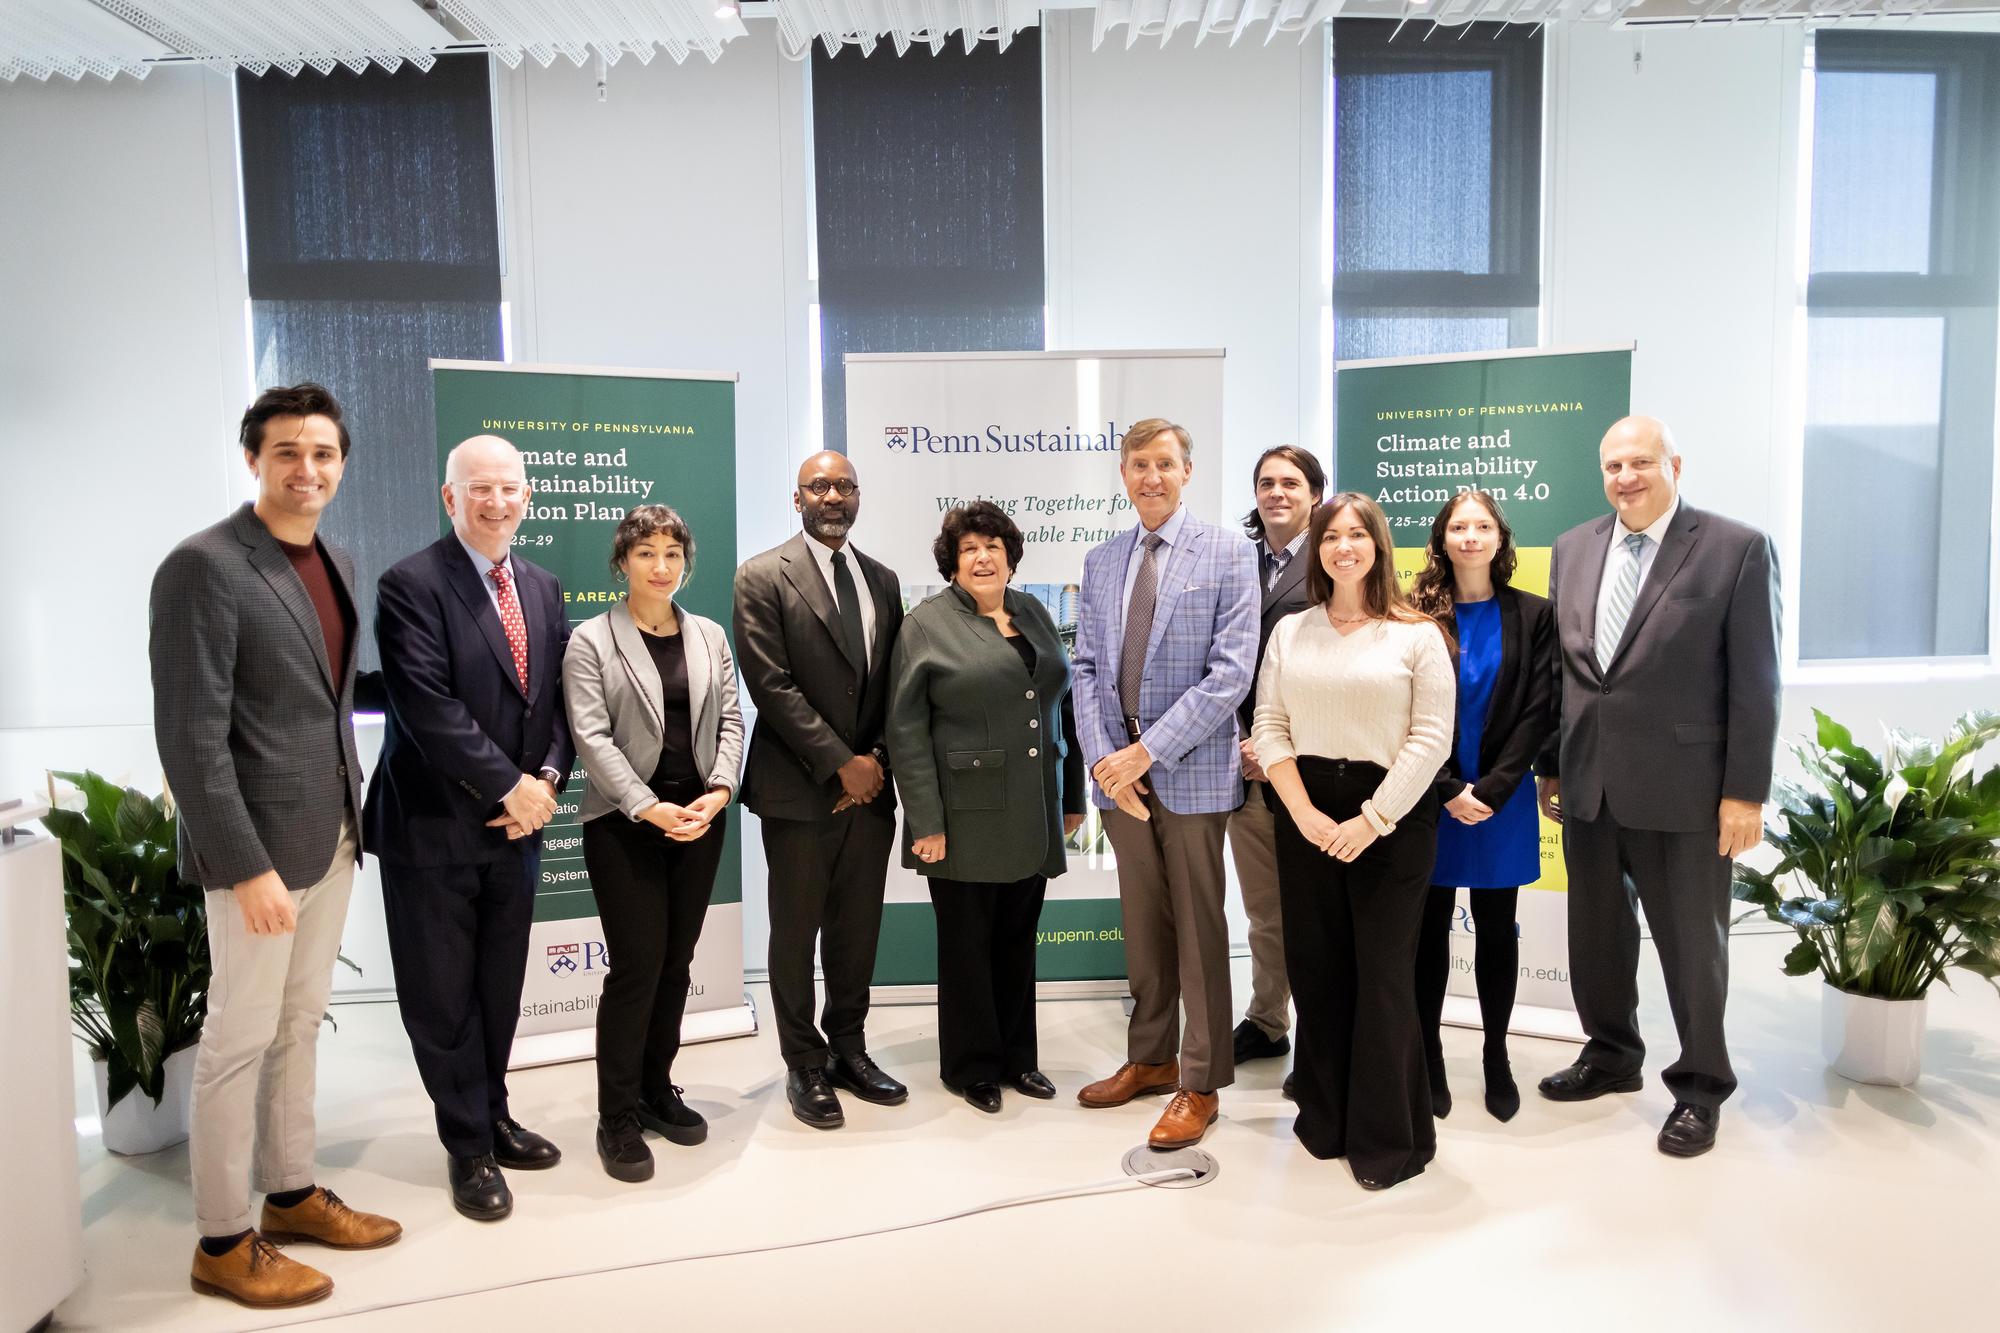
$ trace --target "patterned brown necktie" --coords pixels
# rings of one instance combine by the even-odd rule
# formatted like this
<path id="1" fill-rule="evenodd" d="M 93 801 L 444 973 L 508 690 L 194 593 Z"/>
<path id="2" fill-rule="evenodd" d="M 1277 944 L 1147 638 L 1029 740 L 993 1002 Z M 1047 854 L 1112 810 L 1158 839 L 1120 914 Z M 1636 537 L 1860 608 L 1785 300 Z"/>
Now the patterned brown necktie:
<path id="1" fill-rule="evenodd" d="M 1143 539 L 1144 552 L 1127 607 L 1118 685 L 1121 712 L 1127 717 L 1138 717 L 1140 689 L 1145 656 L 1156 607 L 1158 574 L 1157 551 L 1164 541 L 1157 533 L 1148 533 Z"/>

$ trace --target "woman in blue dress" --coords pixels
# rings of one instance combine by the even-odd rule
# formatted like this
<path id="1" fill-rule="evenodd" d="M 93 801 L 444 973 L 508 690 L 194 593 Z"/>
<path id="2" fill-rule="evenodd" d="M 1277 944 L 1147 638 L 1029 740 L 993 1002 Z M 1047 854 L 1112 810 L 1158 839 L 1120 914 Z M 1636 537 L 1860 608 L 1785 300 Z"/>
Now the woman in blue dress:
<path id="1" fill-rule="evenodd" d="M 1456 640 L 1458 681 L 1456 724 L 1452 753 L 1438 779 L 1437 793 L 1446 816 L 1439 821 L 1437 855 L 1420 935 L 1415 979 L 1425 1042 L 1433 1113 L 1445 1117 L 1452 1106 L 1438 1029 L 1450 966 L 1450 935 L 1457 888 L 1469 888 L 1475 979 L 1484 1033 L 1485 1105 L 1502 1122 L 1519 1112 L 1520 1094 L 1512 1076 L 1506 1046 L 1519 966 L 1516 918 L 1519 888 L 1540 878 L 1539 829 L 1531 765 L 1556 722 L 1553 619 L 1547 599 L 1509 586 L 1517 561 L 1512 532 L 1495 497 L 1474 489 L 1448 500 L 1433 522 L 1425 563 L 1412 592 L 1417 606 L 1440 621 Z"/>

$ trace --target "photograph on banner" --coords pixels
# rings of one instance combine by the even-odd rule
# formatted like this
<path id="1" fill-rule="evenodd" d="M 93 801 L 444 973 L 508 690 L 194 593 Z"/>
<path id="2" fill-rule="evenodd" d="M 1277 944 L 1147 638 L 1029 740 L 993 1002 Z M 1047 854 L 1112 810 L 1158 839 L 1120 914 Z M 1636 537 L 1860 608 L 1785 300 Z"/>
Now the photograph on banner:
<path id="1" fill-rule="evenodd" d="M 1406 587 L 1422 566 L 1433 520 L 1446 501 L 1472 488 L 1496 497 L 1514 534 L 1518 563 L 1512 585 L 1546 596 L 1551 549 L 1558 534 L 1607 512 L 1596 452 L 1604 433 L 1630 410 L 1632 347 L 1585 350 L 1516 350 L 1337 364 L 1336 489 L 1363 492 L 1379 502 L 1391 527 L 1397 566 Z M 1540 820 L 1541 876 L 1518 900 L 1521 947 L 1520 1003 L 1545 1008 L 1572 1010 L 1567 955 L 1566 879 L 1558 826 Z M 1469 911 L 1462 890 L 1453 923 L 1453 994 L 1472 993 Z"/>
<path id="2" fill-rule="evenodd" d="M 560 579 L 572 628 L 618 605 L 624 591 L 609 563 L 615 528 L 633 505 L 668 504 L 683 517 L 695 539 L 695 560 L 677 603 L 729 629 L 736 542 L 735 375 L 432 360 L 439 476 L 451 447 L 474 434 L 499 435 L 521 450 L 532 495 L 514 542 L 515 551 Z M 584 771 L 578 758 L 544 838 L 519 1036 L 593 1028 L 609 955 L 583 858 L 581 822 Z M 742 1005 L 740 822 L 725 825 L 725 849 L 693 967 L 688 1014 Z"/>
<path id="3" fill-rule="evenodd" d="M 1185 426 L 1193 439 L 1193 466 L 1182 502 L 1206 521 L 1223 522 L 1221 456 L 1223 357 L 1221 351 L 1087 352 L 848 355 L 846 362 L 848 449 L 869 502 L 855 536 L 860 546 L 899 574 L 906 610 L 945 590 L 932 549 L 946 510 L 973 500 L 990 501 L 1009 515 L 1022 532 L 1024 553 L 1012 585 L 1043 602 L 1073 658 L 1083 561 L 1089 549 L 1130 529 L 1136 522 L 1120 473 L 1119 438 L 1134 421 L 1161 416 Z M 1123 978 L 1123 940 L 1114 857 L 1095 808 L 1068 841 L 1068 872 L 1049 883 L 1038 935 L 1037 970 L 1040 981 Z M 934 917 L 923 878 L 904 868 L 892 858 L 875 982 L 881 986 L 933 984 L 937 967 Z"/>

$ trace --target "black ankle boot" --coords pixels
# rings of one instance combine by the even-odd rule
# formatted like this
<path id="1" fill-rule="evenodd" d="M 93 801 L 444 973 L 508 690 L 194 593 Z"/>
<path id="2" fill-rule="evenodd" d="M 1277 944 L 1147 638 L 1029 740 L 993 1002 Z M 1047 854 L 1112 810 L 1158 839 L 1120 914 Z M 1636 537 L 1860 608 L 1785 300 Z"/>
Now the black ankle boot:
<path id="1" fill-rule="evenodd" d="M 1430 1092 L 1431 1107 L 1434 1117 L 1442 1119 L 1448 1116 L 1452 1107 L 1452 1098 L 1448 1084 L 1444 1062 L 1441 1057 L 1427 1059 L 1427 1069 Z"/>
<path id="2" fill-rule="evenodd" d="M 1511 1120 L 1519 1111 L 1521 1103 L 1520 1093 L 1511 1073 L 1510 1064 L 1505 1054 L 1487 1055 L 1484 1062 L 1485 1101 L 1486 1109 L 1498 1120 L 1504 1122 Z"/>

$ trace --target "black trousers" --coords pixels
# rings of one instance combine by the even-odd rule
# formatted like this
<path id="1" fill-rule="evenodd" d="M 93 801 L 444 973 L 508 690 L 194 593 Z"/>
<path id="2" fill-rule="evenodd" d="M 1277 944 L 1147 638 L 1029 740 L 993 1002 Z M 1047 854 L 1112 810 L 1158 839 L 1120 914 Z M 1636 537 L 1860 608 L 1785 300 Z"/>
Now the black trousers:
<path id="1" fill-rule="evenodd" d="M 1670 832 L 1625 828 L 1605 805 L 1598 820 L 1565 819 L 1562 836 L 1569 881 L 1567 900 L 1572 991 L 1587 1040 L 1581 1059 L 1612 1074 L 1639 1073 L 1645 1055 L 1637 1018 L 1637 972 L 1640 944 L 1635 902 L 1642 905 L 1659 957 L 1681 1048 L 1680 1058 L 1661 1075 L 1675 1099 L 1710 1108 L 1719 1106 L 1738 1085 L 1727 1052 L 1724 1018 L 1728 985 L 1728 923 L 1731 906 L 1731 861 L 1717 853 L 1718 831 Z"/>
<path id="2" fill-rule="evenodd" d="M 1519 888 L 1479 888 L 1469 891 L 1474 945 L 1474 974 L 1484 1036 L 1484 1056 L 1488 1062 L 1506 1060 L 1506 1040 L 1517 991 L 1519 962 L 1518 929 L 1516 922 Z M 1439 1026 L 1451 967 L 1450 933 L 1457 892 L 1456 887 L 1433 885 L 1428 890 L 1418 947 L 1416 984 L 1427 1059 L 1437 1065 L 1443 1061 Z"/>
<path id="3" fill-rule="evenodd" d="M 789 1069 L 824 1068 L 831 1052 L 854 1055 L 866 1050 L 864 1029 L 879 936 L 887 868 L 894 840 L 894 817 L 863 808 L 816 821 L 769 819 L 760 821 L 768 866 L 770 927 L 768 973 L 781 1053 Z M 817 942 L 826 995 L 819 1025 L 815 1026 L 813 964 Z"/>
<path id="4" fill-rule="evenodd" d="M 491 1153 L 493 1123 L 509 1116 L 505 1072 L 519 1016 L 540 859 L 540 842 L 488 864 L 416 867 L 380 861 L 386 922 L 399 1008 L 425 1090 L 433 1103 L 438 1136 L 449 1153 L 460 1156 Z"/>
<path id="5" fill-rule="evenodd" d="M 1387 837 L 1375 840 L 1351 864 L 1337 861 L 1306 841 L 1282 804 L 1276 813 L 1276 848 L 1287 963 L 1298 1017 L 1295 1051 L 1296 1137 L 1317 1158 L 1347 1157 L 1356 1178 L 1390 1184 L 1421 1172 L 1435 1154 L 1436 1142 L 1413 975 L 1427 884 L 1435 856 L 1437 803 L 1428 792 Z M 1385 775 L 1381 766 L 1305 755 L 1298 760 L 1299 773 L 1315 808 L 1339 822 L 1355 816 Z"/>
<path id="6" fill-rule="evenodd" d="M 941 1077 L 945 1083 L 961 1089 L 975 1083 L 998 1083 L 1039 1068 L 1035 1004 L 1035 941 L 1047 880 L 1037 875 L 1012 883 L 980 883 L 931 878 L 927 883 L 935 910 L 938 951 L 938 1014 Z"/>
<path id="7" fill-rule="evenodd" d="M 610 960 L 596 1019 L 598 1114 L 608 1118 L 636 1111 L 641 1098 L 652 1099 L 669 1089 L 687 1003 L 691 967 L 723 851 L 727 811 L 718 812 L 704 836 L 691 842 L 675 842 L 651 824 L 631 821 L 615 810 L 583 825 L 584 854 Z M 686 793 L 667 797 L 682 805 L 700 795 L 704 785 L 696 781 Z"/>

